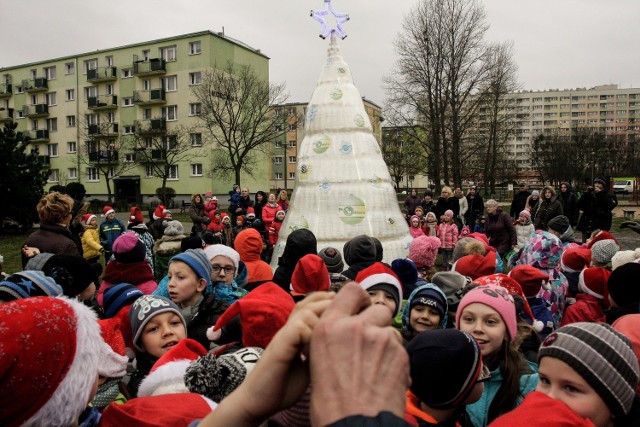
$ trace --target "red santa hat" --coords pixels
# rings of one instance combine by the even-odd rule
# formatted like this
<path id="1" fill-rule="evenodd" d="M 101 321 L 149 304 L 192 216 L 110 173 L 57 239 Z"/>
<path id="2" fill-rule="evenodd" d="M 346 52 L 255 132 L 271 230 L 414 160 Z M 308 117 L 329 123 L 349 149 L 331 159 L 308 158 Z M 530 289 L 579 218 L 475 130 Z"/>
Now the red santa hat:
<path id="1" fill-rule="evenodd" d="M 85 225 L 89 225 L 92 220 L 96 218 L 96 215 L 89 213 L 88 213 L 83 216 L 83 220 L 82 221 Z"/>
<path id="2" fill-rule="evenodd" d="M 248 217 L 249 215 L 253 215 L 255 218 L 255 211 L 253 207 L 248 207 L 246 215 Z"/>
<path id="3" fill-rule="evenodd" d="M 142 223 L 144 222 L 144 218 L 142 213 L 139 207 L 133 206 L 132 205 L 128 222 L 131 223 L 135 222 Z"/>
<path id="4" fill-rule="evenodd" d="M 0 330 L 6 331 L 0 334 L 0 400 L 0 419 L 5 426 L 34 425 L 73 425 L 87 405 L 97 376 L 100 360 L 100 347 L 103 343 L 95 313 L 78 301 L 61 297 L 33 297 L 0 304 Z"/>
<path id="5" fill-rule="evenodd" d="M 179 393 L 135 398 L 121 405 L 113 404 L 108 406 L 103 412 L 100 422 L 100 427 L 119 427 L 123 426 L 156 427 L 188 425 L 194 421 L 204 418 L 217 407 L 216 403 L 205 397 L 195 393 Z"/>
<path id="6" fill-rule="evenodd" d="M 152 216 L 154 220 L 167 218 L 166 217 L 166 215 L 168 211 L 165 207 L 164 205 L 158 205 L 154 212 Z"/>
<path id="7" fill-rule="evenodd" d="M 579 290 L 596 298 L 606 300 L 607 294 L 607 285 L 610 274 L 611 276 L 611 271 L 607 269 L 599 267 L 590 267 L 581 271 L 579 276 L 578 285 Z"/>
<path id="8" fill-rule="evenodd" d="M 370 266 L 360 271 L 357 275 L 355 279 L 365 291 L 367 290 L 379 288 L 390 292 L 394 297 L 396 304 L 396 309 L 394 313 L 394 317 L 398 314 L 401 307 L 401 302 L 403 298 L 403 294 L 402 285 L 397 275 L 389 268 L 380 262 L 376 262 Z"/>
<path id="9" fill-rule="evenodd" d="M 121 328 L 121 319 L 115 318 L 103 319 L 98 320 L 100 327 L 102 337 L 105 345 L 101 345 L 101 351 L 100 364 L 98 371 L 101 376 L 108 378 L 117 378 L 124 377 L 129 359 L 126 355 L 126 346 L 124 337 Z"/>
<path id="10" fill-rule="evenodd" d="M 138 392 L 138 396 L 153 396 L 167 394 L 172 394 L 188 392 L 187 388 L 184 381 L 184 376 L 189 365 L 199 357 L 207 354 L 207 350 L 199 343 L 193 339 L 185 338 L 179 341 L 176 345 L 158 359 L 158 360 L 153 366 L 149 374 L 141 383 Z"/>
<path id="11" fill-rule="evenodd" d="M 467 255 L 460 258 L 452 265 L 452 270 L 469 277 L 473 280 L 483 276 L 489 275 L 494 273 L 496 269 L 496 253 L 492 251 L 488 251 L 484 256 L 479 254 Z"/>
<path id="12" fill-rule="evenodd" d="M 325 263 L 323 259 L 317 255 L 313 254 L 307 254 L 298 261 L 294 269 L 291 279 L 290 289 L 293 296 L 303 296 L 309 293 L 319 291 L 328 291 L 331 283 L 329 273 Z"/>
<path id="13" fill-rule="evenodd" d="M 579 272 L 590 265 L 592 256 L 590 249 L 579 247 L 576 248 L 566 249 L 562 255 L 560 264 L 561 270 L 571 273 Z"/>
<path id="14" fill-rule="evenodd" d="M 212 333 L 223 327 L 235 316 L 239 315 L 242 334 L 242 342 L 244 347 L 255 347 L 266 348 L 273 337 L 286 322 L 295 305 L 292 298 L 279 286 L 272 282 L 266 282 L 253 290 L 245 296 L 231 305 L 218 319 L 215 325 L 206 331 L 209 339 L 213 339 Z"/>
<path id="15" fill-rule="evenodd" d="M 509 272 L 509 276 L 517 282 L 521 287 L 526 298 L 527 297 L 533 297 L 537 296 L 541 289 L 549 290 L 551 287 L 549 283 L 549 275 L 530 265 L 518 265 Z"/>
<path id="16" fill-rule="evenodd" d="M 114 209 L 110 206 L 106 205 L 103 208 L 103 215 L 101 216 L 107 216 L 112 213 L 115 213 Z"/>

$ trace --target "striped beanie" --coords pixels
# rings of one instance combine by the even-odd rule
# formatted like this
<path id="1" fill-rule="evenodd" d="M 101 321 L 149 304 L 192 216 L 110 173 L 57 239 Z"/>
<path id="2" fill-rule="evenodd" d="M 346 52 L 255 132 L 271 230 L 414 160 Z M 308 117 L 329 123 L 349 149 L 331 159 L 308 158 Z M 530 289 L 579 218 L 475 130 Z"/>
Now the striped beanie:
<path id="1" fill-rule="evenodd" d="M 204 279 L 207 281 L 211 280 L 212 272 L 212 267 L 204 251 L 200 249 L 188 249 L 188 250 L 172 257 L 168 264 L 170 264 L 175 261 L 180 261 L 188 265 L 195 273 L 199 279 Z"/>
<path id="2" fill-rule="evenodd" d="M 24 271 L 12 274 L 0 282 L 0 301 L 6 302 L 26 298 L 40 296 L 47 296 L 54 297 L 62 295 L 63 291 L 61 286 L 56 283 L 54 279 L 46 275 L 40 271 L 30 270 L 32 271 Z"/>
<path id="3" fill-rule="evenodd" d="M 603 400 L 614 415 L 621 416 L 629 413 L 632 407 L 640 374 L 637 360 L 629 340 L 623 335 L 606 323 L 578 322 L 560 328 L 546 338 L 539 349 L 538 356 L 538 363 L 547 356 L 556 358 L 568 364 L 594 389 Z"/>

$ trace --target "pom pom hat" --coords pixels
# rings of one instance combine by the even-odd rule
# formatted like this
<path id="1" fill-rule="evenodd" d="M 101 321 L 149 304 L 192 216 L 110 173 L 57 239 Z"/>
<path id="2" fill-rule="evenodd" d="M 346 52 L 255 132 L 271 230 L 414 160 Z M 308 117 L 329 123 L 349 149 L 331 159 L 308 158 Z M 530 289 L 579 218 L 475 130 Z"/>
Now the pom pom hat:
<path id="1" fill-rule="evenodd" d="M 396 304 L 396 308 L 393 315 L 394 317 L 399 313 L 403 296 L 402 286 L 399 279 L 393 271 L 380 262 L 376 262 L 370 266 L 360 271 L 357 275 L 355 281 L 359 283 L 363 290 L 383 289 L 390 292 L 394 297 Z"/>
<path id="2" fill-rule="evenodd" d="M 128 222 L 131 223 L 137 222 L 138 223 L 142 223 L 144 222 L 144 218 L 142 213 L 139 207 L 133 206 L 131 209 Z"/>
<path id="3" fill-rule="evenodd" d="M 344 267 L 342 256 L 339 251 L 335 248 L 330 247 L 326 247 L 319 251 L 318 254 L 324 261 L 330 273 L 340 273 L 343 271 Z"/>
<path id="4" fill-rule="evenodd" d="M 293 296 L 303 296 L 309 293 L 319 291 L 328 291 L 330 287 L 330 278 L 329 273 L 324 261 L 317 255 L 311 254 L 307 254 L 299 260 L 294 269 L 291 279 L 290 291 Z"/>
<path id="5" fill-rule="evenodd" d="M 506 326 L 507 332 L 511 341 L 515 340 L 517 333 L 517 325 L 515 305 L 512 297 L 506 289 L 495 285 L 483 285 L 472 289 L 463 297 L 459 304 L 456 314 L 456 327 L 459 328 L 461 315 L 465 307 L 471 304 L 476 303 L 483 304 L 497 311 L 503 320 Z"/>
<path id="6" fill-rule="evenodd" d="M 509 276 L 519 284 L 525 297 L 533 297 L 537 296 L 541 289 L 549 290 L 551 287 L 549 283 L 549 275 L 528 264 L 523 264 L 515 267 L 509 272 Z"/>
<path id="7" fill-rule="evenodd" d="M 144 243 L 139 240 L 135 232 L 126 232 L 117 237 L 112 246 L 112 250 L 115 258 L 118 262 L 125 263 L 131 263 L 145 261 L 146 249 Z"/>
<path id="8" fill-rule="evenodd" d="M 432 267 L 435 263 L 436 257 L 441 244 L 440 238 L 433 236 L 419 236 L 411 241 L 409 248 L 409 253 L 408 258 L 414 262 L 418 268 L 427 267 Z"/>
<path id="9" fill-rule="evenodd" d="M 158 205 L 153 214 L 153 216 L 152 214 L 154 220 L 162 219 L 166 218 L 166 215 L 168 211 L 166 209 L 163 205 Z"/>
<path id="10" fill-rule="evenodd" d="M 505 288 L 511 296 L 517 295 L 522 298 L 524 305 L 524 311 L 531 320 L 535 322 L 535 318 L 528 302 L 519 283 L 509 276 L 501 273 L 480 277 L 473 282 L 482 285 L 496 285 Z M 544 325 L 536 322 L 533 326 L 538 332 L 543 329 Z"/>

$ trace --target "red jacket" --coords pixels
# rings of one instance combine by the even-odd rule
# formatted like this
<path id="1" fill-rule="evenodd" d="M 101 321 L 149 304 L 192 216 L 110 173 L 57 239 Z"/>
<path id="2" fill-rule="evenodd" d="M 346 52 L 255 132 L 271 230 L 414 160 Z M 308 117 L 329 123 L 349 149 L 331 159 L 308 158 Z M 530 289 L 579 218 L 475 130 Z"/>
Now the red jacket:
<path id="1" fill-rule="evenodd" d="M 564 326 L 571 323 L 580 322 L 606 322 L 603 304 L 602 300 L 600 300 L 593 296 L 585 293 L 576 295 L 576 303 L 566 306 L 563 316 L 561 320 L 560 326 Z"/>
<path id="2" fill-rule="evenodd" d="M 278 239 L 280 230 L 283 222 L 275 220 L 271 225 L 268 230 L 269 232 L 269 241 L 272 246 L 276 246 Z"/>
<path id="3" fill-rule="evenodd" d="M 209 215 L 210 220 L 211 220 L 208 226 L 207 227 L 208 230 L 213 232 L 214 234 L 220 232 L 222 232 L 224 226 L 223 225 L 221 221 L 221 217 L 216 217 L 215 215 L 216 211 L 211 211 Z"/>
<path id="4" fill-rule="evenodd" d="M 268 202 L 262 209 L 262 217 L 261 219 L 265 227 L 268 228 L 275 219 L 277 211 L 280 210 L 280 206 L 275 203 L 272 205 Z"/>

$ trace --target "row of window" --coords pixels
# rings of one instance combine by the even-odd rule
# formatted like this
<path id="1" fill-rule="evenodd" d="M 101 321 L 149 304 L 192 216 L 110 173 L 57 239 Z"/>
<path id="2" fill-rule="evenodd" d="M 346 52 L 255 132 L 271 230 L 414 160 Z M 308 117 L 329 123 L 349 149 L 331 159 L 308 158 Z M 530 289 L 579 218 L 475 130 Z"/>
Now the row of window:
<path id="1" fill-rule="evenodd" d="M 282 164 L 283 162 L 283 156 L 274 156 L 273 159 L 273 163 L 276 164 Z M 289 156 L 288 159 L 289 159 L 289 163 L 296 163 L 297 160 L 296 156 Z"/>
<path id="2" fill-rule="evenodd" d="M 275 172 L 274 175 L 274 179 L 278 180 L 280 179 L 284 179 L 283 177 L 283 173 L 279 172 Z M 295 172 L 289 172 L 288 177 L 290 179 L 295 179 Z"/>
<path id="3" fill-rule="evenodd" d="M 87 167 L 85 170 L 85 175 L 88 182 L 100 182 L 100 169 L 92 167 Z M 190 177 L 199 177 L 203 176 L 203 165 L 199 163 L 194 164 L 190 164 Z M 179 180 L 179 165 L 172 165 L 169 169 L 168 180 Z M 48 178 L 48 182 L 60 182 L 60 169 L 50 169 L 50 174 Z M 78 178 L 78 168 L 68 168 L 67 170 L 66 179 L 73 180 Z M 145 177 L 150 178 L 154 177 L 154 170 L 152 166 L 145 166 Z M 108 172 L 110 179 L 115 176 L 114 170 L 111 168 Z"/>

